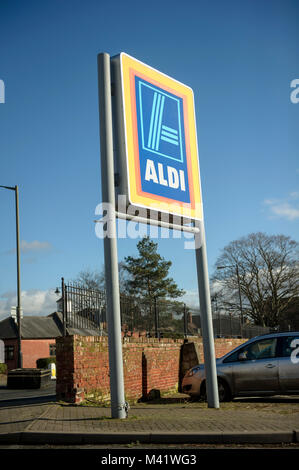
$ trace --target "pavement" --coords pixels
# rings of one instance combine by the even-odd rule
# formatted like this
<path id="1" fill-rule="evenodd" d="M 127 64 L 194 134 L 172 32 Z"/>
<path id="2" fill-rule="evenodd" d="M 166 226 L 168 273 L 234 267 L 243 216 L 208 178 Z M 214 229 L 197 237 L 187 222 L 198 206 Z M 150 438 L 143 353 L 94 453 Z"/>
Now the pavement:
<path id="1" fill-rule="evenodd" d="M 255 399 L 241 399 L 221 404 L 220 409 L 208 408 L 206 403 L 191 402 L 186 395 L 178 394 L 156 400 L 131 405 L 126 419 L 112 419 L 110 407 L 99 406 L 92 403 L 87 406 L 66 404 L 56 401 L 54 383 L 50 388 L 38 391 L 9 391 L 4 386 L 0 387 L 0 445 L 52 445 L 143 444 L 289 444 L 299 448 L 299 397 L 279 397 Z"/>

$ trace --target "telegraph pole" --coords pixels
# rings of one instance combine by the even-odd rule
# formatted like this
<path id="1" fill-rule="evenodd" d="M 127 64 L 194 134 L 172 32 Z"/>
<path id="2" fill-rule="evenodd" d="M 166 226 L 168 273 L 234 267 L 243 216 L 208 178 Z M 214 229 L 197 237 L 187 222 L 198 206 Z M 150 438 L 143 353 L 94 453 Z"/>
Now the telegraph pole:
<path id="1" fill-rule="evenodd" d="M 22 368 L 23 366 L 22 352 L 21 341 L 21 292 L 20 269 L 20 240 L 19 217 L 19 193 L 17 185 L 13 187 L 0 185 L 0 187 L 6 189 L 15 191 L 15 205 L 16 227 L 16 246 L 17 268 L 17 303 L 16 312 L 17 316 L 18 336 L 17 340 L 18 344 L 18 368 Z"/>

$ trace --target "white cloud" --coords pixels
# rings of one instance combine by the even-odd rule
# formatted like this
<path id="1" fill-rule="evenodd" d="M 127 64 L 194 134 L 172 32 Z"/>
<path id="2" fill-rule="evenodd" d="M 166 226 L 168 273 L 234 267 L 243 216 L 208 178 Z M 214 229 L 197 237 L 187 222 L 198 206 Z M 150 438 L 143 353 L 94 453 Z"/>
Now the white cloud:
<path id="1" fill-rule="evenodd" d="M 27 291 L 22 291 L 21 300 L 21 306 L 23 310 L 23 315 L 47 315 L 56 311 L 56 305 L 57 297 L 53 290 L 44 290 L 46 291 L 32 289 Z M 5 292 L 0 297 L 0 320 L 10 315 L 11 307 L 16 306 L 17 302 L 16 292 Z"/>
<path id="2" fill-rule="evenodd" d="M 213 280 L 210 287 L 211 293 L 211 295 L 214 295 L 219 293 L 223 288 L 223 284 L 221 280 L 215 279 L 217 280 Z"/>
<path id="3" fill-rule="evenodd" d="M 288 203 L 281 203 L 283 204 L 273 205 L 271 208 L 272 213 L 278 216 L 286 218 L 289 220 L 294 220 L 299 218 L 299 208 L 293 207 Z"/>
<path id="4" fill-rule="evenodd" d="M 195 308 L 199 308 L 199 294 L 197 289 L 193 290 L 187 290 L 185 294 L 181 299 L 187 306 Z M 210 283 L 210 291 L 211 297 L 216 294 L 220 292 L 223 288 L 223 283 L 217 280 Z"/>
<path id="5" fill-rule="evenodd" d="M 271 216 L 276 217 L 284 218 L 291 221 L 295 220 L 299 218 L 299 205 L 298 201 L 299 197 L 299 191 L 295 191 L 290 193 L 288 197 L 284 199 L 265 199 L 264 204 L 269 208 Z"/>
<path id="6" fill-rule="evenodd" d="M 36 253 L 47 252 L 51 250 L 52 246 L 49 242 L 45 241 L 41 241 L 35 240 L 31 242 L 27 242 L 26 240 L 22 240 L 20 243 L 20 248 L 21 252 L 25 254 L 32 253 Z M 7 252 L 9 254 L 13 254 L 17 251 L 16 250 L 15 248 Z"/>
<path id="7" fill-rule="evenodd" d="M 24 240 L 22 240 L 21 243 L 21 249 L 23 253 L 34 252 L 49 251 L 52 247 L 50 243 L 48 242 L 42 242 L 37 240 L 30 242 L 28 242 Z"/>
<path id="8" fill-rule="evenodd" d="M 194 307 L 198 308 L 199 306 L 199 297 L 198 290 L 187 290 L 185 294 L 181 299 L 186 305 L 190 307 Z"/>
<path id="9" fill-rule="evenodd" d="M 266 199 L 262 202 L 267 205 L 271 205 L 274 204 L 279 203 L 279 200 L 277 199 Z"/>

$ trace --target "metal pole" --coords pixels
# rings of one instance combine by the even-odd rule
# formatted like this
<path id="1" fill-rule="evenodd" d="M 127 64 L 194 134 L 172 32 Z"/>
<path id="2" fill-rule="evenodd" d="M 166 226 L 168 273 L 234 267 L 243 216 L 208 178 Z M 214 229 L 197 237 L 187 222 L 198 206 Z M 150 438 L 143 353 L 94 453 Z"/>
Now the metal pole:
<path id="1" fill-rule="evenodd" d="M 183 315 L 184 323 L 184 338 L 187 338 L 187 318 L 186 305 L 184 302 L 184 311 Z"/>
<path id="2" fill-rule="evenodd" d="M 113 143 L 112 118 L 111 89 L 110 60 L 110 56 L 106 53 L 102 53 L 98 55 L 98 74 L 99 96 L 101 163 L 102 193 L 102 201 L 109 204 L 109 225 L 108 229 L 110 234 L 104 238 L 104 249 L 107 305 L 109 358 L 110 375 L 111 408 L 112 418 L 126 418 L 126 406 L 124 396 L 123 366 L 121 332 L 119 290 L 118 263 L 116 233 L 115 208 L 114 181 Z"/>
<path id="3" fill-rule="evenodd" d="M 65 295 L 65 286 L 64 279 L 62 276 L 61 281 L 62 299 L 62 308 L 63 326 L 63 335 L 65 338 L 66 334 L 66 312 Z"/>
<path id="4" fill-rule="evenodd" d="M 148 224 L 156 226 L 170 229 L 177 230 L 189 233 L 199 233 L 199 229 L 196 227 L 180 225 L 166 222 L 161 220 L 149 219 L 148 219 L 144 217 L 127 214 L 126 214 L 116 211 L 115 213 L 117 218 L 119 218 L 125 220 L 131 220 L 137 223 L 138 222 L 139 223 Z M 96 223 L 101 223 L 102 221 L 101 219 L 93 221 Z"/>
<path id="5" fill-rule="evenodd" d="M 201 317 L 201 323 L 203 340 L 204 356 L 206 379 L 206 386 L 208 407 L 213 408 L 219 408 L 219 400 L 216 365 L 213 328 L 210 295 L 207 258 L 205 237 L 204 222 L 200 221 L 200 234 L 195 234 L 195 249 L 197 270 Z"/>
<path id="6" fill-rule="evenodd" d="M 220 309 L 218 314 L 219 318 L 219 335 L 222 336 L 221 327 L 221 318 Z"/>
<path id="7" fill-rule="evenodd" d="M 158 320 L 157 303 L 157 299 L 155 296 L 154 301 L 154 307 L 155 323 L 155 338 L 158 338 L 159 337 L 158 330 L 159 326 L 158 325 Z"/>
<path id="8" fill-rule="evenodd" d="M 17 312 L 18 334 L 18 368 L 23 368 L 23 362 L 21 342 L 21 293 L 20 270 L 20 251 L 19 218 L 19 204 L 18 187 L 16 184 L 15 189 L 15 196 L 16 218 L 16 243 L 17 265 Z"/>
<path id="9" fill-rule="evenodd" d="M 18 368 L 22 368 L 23 364 L 21 342 L 21 294 L 20 271 L 20 258 L 19 223 L 19 205 L 18 186 L 13 187 L 0 185 L 1 188 L 3 188 L 15 191 L 15 198 L 16 220 L 16 243 L 17 265 L 17 305 L 16 309 L 18 330 L 18 336 L 17 340 L 18 344 Z"/>

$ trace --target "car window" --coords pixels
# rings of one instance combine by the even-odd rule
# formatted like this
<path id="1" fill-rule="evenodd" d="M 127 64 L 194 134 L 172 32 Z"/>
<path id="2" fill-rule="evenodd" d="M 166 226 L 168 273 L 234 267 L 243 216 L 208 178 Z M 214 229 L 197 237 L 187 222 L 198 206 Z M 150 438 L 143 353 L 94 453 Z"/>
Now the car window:
<path id="1" fill-rule="evenodd" d="M 244 348 L 242 352 L 245 354 L 247 360 L 256 360 L 276 357 L 277 338 L 267 338 L 253 343 Z"/>
<path id="2" fill-rule="evenodd" d="M 236 351 L 229 356 L 225 359 L 224 358 L 223 363 L 228 363 L 235 362 L 239 361 L 239 354 L 244 350 L 242 349 L 238 349 L 240 350 Z"/>
<path id="3" fill-rule="evenodd" d="M 239 362 L 239 356 L 241 353 L 245 355 L 246 359 L 243 360 L 256 360 L 276 357 L 277 338 L 267 338 L 250 344 L 236 351 L 226 358 L 223 363 Z"/>
<path id="4" fill-rule="evenodd" d="M 293 353 L 295 348 L 298 347 L 299 343 L 299 335 L 297 336 L 291 336 L 283 337 L 282 340 L 282 357 L 291 357 L 292 353 Z"/>

